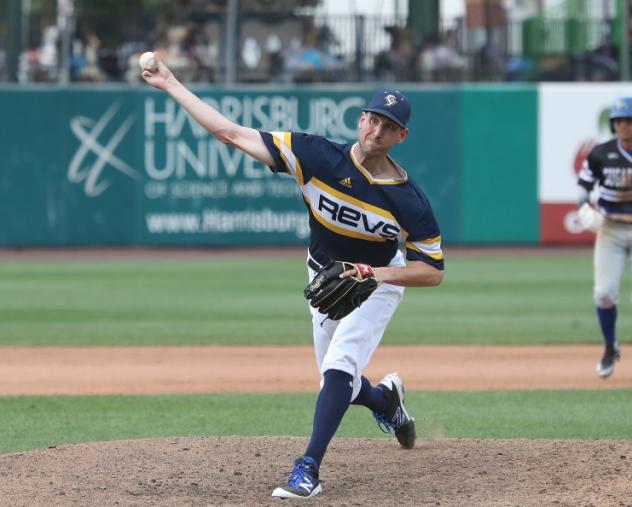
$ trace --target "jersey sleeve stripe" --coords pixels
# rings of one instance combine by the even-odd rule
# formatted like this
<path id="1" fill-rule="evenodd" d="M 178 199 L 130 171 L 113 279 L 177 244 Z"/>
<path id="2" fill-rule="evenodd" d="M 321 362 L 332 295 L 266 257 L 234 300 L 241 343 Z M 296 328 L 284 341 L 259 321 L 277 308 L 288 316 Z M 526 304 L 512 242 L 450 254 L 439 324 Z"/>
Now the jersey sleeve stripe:
<path id="1" fill-rule="evenodd" d="M 431 258 L 435 260 L 443 260 L 444 258 L 443 254 L 441 253 L 437 254 L 433 254 L 426 252 L 422 252 L 426 255 Z"/>
<path id="2" fill-rule="evenodd" d="M 426 245 L 431 245 L 437 243 L 441 244 L 440 243 L 441 239 L 441 236 L 437 236 L 419 241 L 415 243 L 418 243 Z"/>
<path id="3" fill-rule="evenodd" d="M 608 201 L 617 202 L 627 202 L 632 201 L 632 190 L 624 191 L 616 189 L 611 189 L 601 186 L 599 190 L 600 192 L 600 198 L 604 199 Z"/>
<path id="4" fill-rule="evenodd" d="M 302 169 L 298 160 L 292 151 L 291 142 L 291 132 L 272 132 L 274 143 L 291 174 L 295 177 L 300 186 L 304 184 Z"/>
<path id="5" fill-rule="evenodd" d="M 443 260 L 443 254 L 441 248 L 440 236 L 437 237 L 415 242 L 406 242 L 406 246 L 407 248 L 416 252 L 422 253 L 435 260 Z"/>
<path id="6" fill-rule="evenodd" d="M 298 157 L 295 156 L 296 164 L 296 178 L 299 185 L 304 186 L 304 179 L 302 167 Z M 286 144 L 292 151 L 291 132 L 286 132 Z"/>
<path id="7" fill-rule="evenodd" d="M 395 217 L 389 212 L 381 208 L 374 206 L 342 193 L 314 177 L 310 180 L 313 184 L 328 194 L 348 203 L 383 217 L 389 221 L 396 222 Z"/>
<path id="8" fill-rule="evenodd" d="M 292 167 L 287 158 L 283 152 L 282 147 L 282 143 L 273 133 L 273 141 L 279 152 L 289 172 L 290 170 L 291 174 L 294 174 Z"/>

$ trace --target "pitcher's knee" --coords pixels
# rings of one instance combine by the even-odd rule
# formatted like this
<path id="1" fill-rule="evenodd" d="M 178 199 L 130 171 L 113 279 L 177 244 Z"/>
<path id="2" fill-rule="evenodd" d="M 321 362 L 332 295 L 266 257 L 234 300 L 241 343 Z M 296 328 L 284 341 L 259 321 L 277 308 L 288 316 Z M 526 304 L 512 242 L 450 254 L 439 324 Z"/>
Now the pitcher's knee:
<path id="1" fill-rule="evenodd" d="M 594 303 L 597 308 L 606 309 L 612 308 L 618 304 L 618 294 L 610 292 L 611 293 L 599 292 L 595 292 L 593 297 Z"/>

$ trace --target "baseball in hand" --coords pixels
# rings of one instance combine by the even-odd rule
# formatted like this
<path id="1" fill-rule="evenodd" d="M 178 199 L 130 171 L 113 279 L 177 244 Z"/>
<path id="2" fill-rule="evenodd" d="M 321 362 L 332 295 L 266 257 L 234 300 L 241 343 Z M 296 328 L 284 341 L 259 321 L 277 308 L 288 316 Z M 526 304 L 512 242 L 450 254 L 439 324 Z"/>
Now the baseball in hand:
<path id="1" fill-rule="evenodd" d="M 153 52 L 145 52 L 140 56 L 139 60 L 139 64 L 142 70 L 147 67 L 152 71 L 156 70 L 157 66 L 157 62 L 155 56 Z"/>

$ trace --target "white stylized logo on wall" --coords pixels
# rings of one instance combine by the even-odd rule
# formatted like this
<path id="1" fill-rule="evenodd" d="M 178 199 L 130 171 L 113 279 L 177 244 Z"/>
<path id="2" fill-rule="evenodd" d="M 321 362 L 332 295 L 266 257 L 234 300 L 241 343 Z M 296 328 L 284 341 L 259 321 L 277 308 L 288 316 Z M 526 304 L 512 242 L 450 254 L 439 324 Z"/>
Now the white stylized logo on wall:
<path id="1" fill-rule="evenodd" d="M 293 181 L 275 178 L 266 167 L 241 151 L 226 145 L 214 138 L 181 107 L 171 99 L 148 97 L 144 101 L 144 113 L 142 117 L 144 140 L 141 160 L 131 162 L 136 168 L 129 165 L 117 152 L 123 140 L 129 135 L 136 120 L 135 114 L 126 114 L 120 103 L 115 102 L 97 119 L 82 115 L 71 117 L 70 128 L 80 143 L 68 166 L 67 177 L 72 184 L 83 184 L 84 195 L 97 198 L 113 184 L 113 169 L 136 181 L 144 181 L 144 195 L 150 199 L 183 199 L 278 196 L 293 198 L 299 193 Z M 307 102 L 307 114 L 299 115 L 299 98 L 271 95 L 251 97 L 224 96 L 218 100 L 206 97 L 205 101 L 229 119 L 243 125 L 266 131 L 302 131 L 316 133 L 341 142 L 354 138 L 357 131 L 357 118 L 364 103 L 361 97 L 349 97 L 336 101 L 328 97 L 313 98 Z"/>
<path id="2" fill-rule="evenodd" d="M 76 116 L 71 118 L 70 125 L 71 130 L 81 143 L 74 155 L 68 168 L 67 178 L 72 183 L 83 183 L 85 196 L 96 197 L 103 193 L 111 184 L 105 173 L 106 169 L 110 168 L 119 171 L 129 177 L 138 180 L 142 179 L 140 173 L 119 158 L 116 154 L 116 150 L 119 145 L 131 128 L 135 120 L 132 114 L 128 115 L 107 141 L 100 138 L 120 108 L 120 104 L 114 102 L 98 120 L 94 120 L 85 116 Z"/>

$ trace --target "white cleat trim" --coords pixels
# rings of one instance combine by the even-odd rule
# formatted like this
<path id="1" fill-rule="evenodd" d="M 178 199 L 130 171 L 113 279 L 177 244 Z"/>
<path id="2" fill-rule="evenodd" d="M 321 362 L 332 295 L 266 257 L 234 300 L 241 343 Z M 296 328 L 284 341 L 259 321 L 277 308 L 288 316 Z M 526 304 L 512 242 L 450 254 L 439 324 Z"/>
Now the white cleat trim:
<path id="1" fill-rule="evenodd" d="M 610 368 L 603 368 L 602 370 L 601 363 L 602 362 L 599 362 L 596 367 L 596 372 L 598 376 L 599 377 L 603 379 L 610 377 L 614 371 L 614 365 L 609 367 Z"/>
<path id="2" fill-rule="evenodd" d="M 319 483 L 310 494 L 306 496 L 298 495 L 288 490 L 283 487 L 278 487 L 272 492 L 272 497 L 283 498 L 305 499 L 310 498 L 319 494 L 322 492 L 322 488 Z"/>
<path id="3" fill-rule="evenodd" d="M 404 406 L 405 396 L 405 389 L 402 381 L 396 373 L 389 373 L 379 382 L 392 390 L 394 389 L 397 391 L 400 401 L 400 408 L 403 412 L 406 418 L 414 420 L 408 413 Z"/>
<path id="4" fill-rule="evenodd" d="M 605 379 L 609 377 L 613 374 L 614 370 L 614 363 L 620 360 L 621 355 L 619 347 L 617 342 L 615 342 L 616 351 L 616 355 L 614 356 L 612 365 L 606 368 L 602 368 L 602 363 L 603 362 L 599 361 L 596 366 L 596 372 L 598 377 Z"/>

